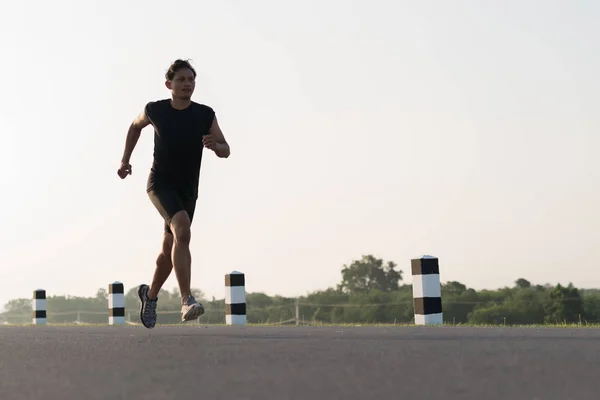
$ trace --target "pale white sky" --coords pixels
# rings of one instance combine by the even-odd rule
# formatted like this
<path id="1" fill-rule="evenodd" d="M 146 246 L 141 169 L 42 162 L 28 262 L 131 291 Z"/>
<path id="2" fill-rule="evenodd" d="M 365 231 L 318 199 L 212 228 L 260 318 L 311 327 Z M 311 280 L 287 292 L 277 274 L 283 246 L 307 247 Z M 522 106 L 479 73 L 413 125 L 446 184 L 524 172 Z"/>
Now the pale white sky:
<path id="1" fill-rule="evenodd" d="M 136 1 L 25 0 L 1 3 L 0 16 L 2 96 L 0 100 L 0 202 L 0 305 L 15 297 L 30 297 L 34 288 L 44 287 L 49 294 L 90 295 L 118 279 L 129 289 L 151 279 L 162 233 L 162 221 L 144 192 L 152 157 L 152 128 L 145 129 L 132 158 L 133 175 L 122 182 L 116 175 L 129 123 L 148 101 L 168 97 L 162 76 L 175 58 L 191 58 L 199 73 L 194 100 L 214 107 L 233 150 L 230 159 L 222 160 L 207 152 L 202 168 L 200 194 L 192 235 L 193 285 L 220 299 L 224 294 L 224 274 L 234 269 L 246 272 L 247 290 L 294 296 L 339 283 L 341 266 L 368 253 L 397 262 L 410 283 L 410 259 L 424 253 L 440 257 L 442 281 L 457 280 L 477 289 L 511 285 L 519 276 L 535 281 L 600 287 L 600 265 L 595 247 L 600 243 L 599 81 L 600 3 L 592 1 L 351 1 L 347 0 L 178 2 Z M 165 288 L 177 285 L 173 273 Z"/>

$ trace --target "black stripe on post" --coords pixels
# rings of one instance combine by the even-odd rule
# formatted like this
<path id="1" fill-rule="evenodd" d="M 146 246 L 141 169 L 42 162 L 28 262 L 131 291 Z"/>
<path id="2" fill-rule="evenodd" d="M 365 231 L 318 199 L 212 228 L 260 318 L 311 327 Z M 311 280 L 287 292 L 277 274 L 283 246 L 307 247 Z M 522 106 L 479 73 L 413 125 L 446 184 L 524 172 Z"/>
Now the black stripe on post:
<path id="1" fill-rule="evenodd" d="M 227 274 L 225 277 L 225 285 L 226 287 L 239 286 L 245 286 L 245 275 L 243 274 Z"/>
<path id="2" fill-rule="evenodd" d="M 246 303 L 235 303 L 233 304 L 226 304 L 225 307 L 225 311 L 226 315 L 246 315 Z"/>
<path id="3" fill-rule="evenodd" d="M 109 316 L 112 317 L 124 317 L 125 315 L 125 308 L 123 307 L 119 307 L 117 308 L 113 308 L 109 309 Z"/>
<path id="4" fill-rule="evenodd" d="M 46 291 L 41 289 L 39 290 L 34 290 L 33 297 L 37 300 L 42 300 L 46 299 Z"/>
<path id="5" fill-rule="evenodd" d="M 33 317 L 37 319 L 43 318 L 47 318 L 47 314 L 46 310 L 37 310 L 33 311 Z"/>
<path id="6" fill-rule="evenodd" d="M 439 263 L 437 258 L 422 258 L 420 259 L 415 259 L 411 260 L 412 275 L 422 275 L 435 274 L 439 274 Z"/>
<path id="7" fill-rule="evenodd" d="M 109 284 L 109 294 L 124 294 L 124 284 L 122 283 L 113 283 Z"/>
<path id="8" fill-rule="evenodd" d="M 414 298 L 414 313 L 420 315 L 437 314 L 442 313 L 442 302 L 440 297 L 427 297 L 423 298 Z"/>

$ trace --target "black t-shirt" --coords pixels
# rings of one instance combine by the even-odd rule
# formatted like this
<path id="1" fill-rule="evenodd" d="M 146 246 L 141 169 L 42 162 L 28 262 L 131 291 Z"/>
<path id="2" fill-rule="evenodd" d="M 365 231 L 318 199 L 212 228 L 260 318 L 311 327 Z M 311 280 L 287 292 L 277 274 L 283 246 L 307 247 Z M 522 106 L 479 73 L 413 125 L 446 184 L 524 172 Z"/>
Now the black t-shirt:
<path id="1" fill-rule="evenodd" d="M 149 191 L 160 185 L 166 185 L 178 189 L 197 188 L 203 151 L 202 137 L 208 133 L 213 121 L 215 113 L 211 107 L 193 102 L 186 109 L 180 110 L 171 107 L 170 99 L 166 99 L 148 103 L 145 108 L 145 112 L 154 128 L 154 143 L 153 162 L 148 179 L 147 190 Z"/>

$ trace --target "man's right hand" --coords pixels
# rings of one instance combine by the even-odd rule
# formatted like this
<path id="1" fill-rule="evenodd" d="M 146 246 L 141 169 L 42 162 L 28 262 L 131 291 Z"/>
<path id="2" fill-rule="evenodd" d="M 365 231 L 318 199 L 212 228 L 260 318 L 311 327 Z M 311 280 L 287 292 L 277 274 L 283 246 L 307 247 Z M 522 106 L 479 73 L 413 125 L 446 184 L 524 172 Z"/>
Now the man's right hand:
<path id="1" fill-rule="evenodd" d="M 127 175 L 131 175 L 132 173 L 132 167 L 129 163 L 123 162 L 122 162 L 119 169 L 118 170 L 118 174 L 121 179 L 125 179 Z"/>

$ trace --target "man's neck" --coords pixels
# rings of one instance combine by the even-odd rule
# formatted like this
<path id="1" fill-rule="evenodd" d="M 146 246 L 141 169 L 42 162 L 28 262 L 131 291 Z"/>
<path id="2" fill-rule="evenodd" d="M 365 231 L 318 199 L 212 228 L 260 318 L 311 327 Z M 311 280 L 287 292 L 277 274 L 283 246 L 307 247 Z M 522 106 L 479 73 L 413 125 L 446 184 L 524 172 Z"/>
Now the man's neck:
<path id="1" fill-rule="evenodd" d="M 171 104 L 173 108 L 180 110 L 184 109 L 190 106 L 191 104 L 191 100 L 188 99 L 184 100 L 174 98 L 171 99 Z"/>

